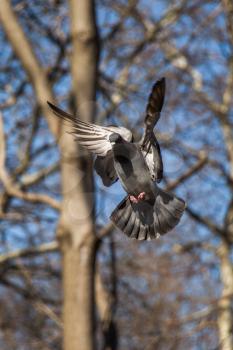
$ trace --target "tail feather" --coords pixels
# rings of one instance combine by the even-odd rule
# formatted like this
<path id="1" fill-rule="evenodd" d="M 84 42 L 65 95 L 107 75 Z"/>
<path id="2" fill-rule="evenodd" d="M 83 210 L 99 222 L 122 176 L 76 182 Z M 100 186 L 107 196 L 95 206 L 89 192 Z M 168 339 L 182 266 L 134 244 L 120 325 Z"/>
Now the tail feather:
<path id="1" fill-rule="evenodd" d="M 134 222 L 134 224 L 129 231 L 129 234 L 126 234 L 130 237 L 136 239 L 138 239 L 138 237 L 140 229 L 140 222 L 139 218 L 135 215 L 133 215 L 135 219 Z"/>
<path id="2" fill-rule="evenodd" d="M 140 240 L 147 240 L 154 239 L 170 231 L 178 224 L 185 209 L 185 202 L 181 199 L 160 189 L 155 199 L 154 206 L 145 201 L 137 204 L 131 203 L 127 195 L 118 205 L 112 213 L 110 217 L 114 224 L 128 236 Z"/>

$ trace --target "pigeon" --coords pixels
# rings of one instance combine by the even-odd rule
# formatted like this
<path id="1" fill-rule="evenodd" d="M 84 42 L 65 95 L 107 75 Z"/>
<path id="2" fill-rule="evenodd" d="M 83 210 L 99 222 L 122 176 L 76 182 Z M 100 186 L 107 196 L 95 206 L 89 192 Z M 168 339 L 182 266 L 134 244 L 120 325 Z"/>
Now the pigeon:
<path id="1" fill-rule="evenodd" d="M 160 147 L 154 132 L 154 128 L 160 116 L 164 101 L 165 91 L 165 78 L 162 78 L 153 85 L 152 90 L 147 103 L 145 121 L 144 119 L 145 128 L 141 139 L 138 143 L 134 142 L 133 135 L 131 131 L 124 127 L 120 126 L 100 126 L 82 121 L 66 112 L 49 102 L 48 104 L 56 116 L 71 123 L 73 128 L 71 132 L 79 143 L 81 145 L 97 156 L 95 160 L 94 167 L 97 173 L 101 178 L 104 185 L 109 187 L 119 179 L 123 188 L 127 194 L 124 198 L 113 211 L 110 218 L 115 225 L 125 234 L 129 237 L 140 240 L 149 240 L 157 238 L 173 229 L 179 222 L 186 206 L 185 201 L 173 194 L 169 193 L 158 187 L 157 183 L 161 181 L 163 177 L 163 165 Z"/>

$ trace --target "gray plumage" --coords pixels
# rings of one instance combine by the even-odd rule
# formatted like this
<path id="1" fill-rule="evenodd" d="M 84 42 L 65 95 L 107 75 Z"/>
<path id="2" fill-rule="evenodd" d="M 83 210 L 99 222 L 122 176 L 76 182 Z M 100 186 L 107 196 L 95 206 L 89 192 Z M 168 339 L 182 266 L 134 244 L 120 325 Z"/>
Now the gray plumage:
<path id="1" fill-rule="evenodd" d="M 154 84 L 147 103 L 145 122 L 145 129 L 140 143 L 133 143 L 133 137 L 131 131 L 123 127 L 111 126 L 100 126 L 84 122 L 48 102 L 55 115 L 72 123 L 72 133 L 81 145 L 97 155 L 94 165 L 95 170 L 102 180 L 105 186 L 110 186 L 119 179 L 124 189 L 128 194 L 112 213 L 110 218 L 118 228 L 122 230 L 128 237 L 139 239 L 153 239 L 168 232 L 177 225 L 182 215 L 185 208 L 185 202 L 181 199 L 160 189 L 155 182 L 160 182 L 163 176 L 163 163 L 159 144 L 154 133 L 154 127 L 160 116 L 164 100 L 165 90 L 165 79 L 163 78 Z"/>
<path id="2" fill-rule="evenodd" d="M 146 162 L 139 145 L 127 142 L 118 135 L 113 146 L 113 152 L 116 172 L 126 192 L 137 197 L 140 193 L 145 192 L 144 200 L 137 203 L 132 203 L 127 195 L 113 212 L 110 217 L 114 224 L 127 235 L 132 238 L 143 240 L 153 239 L 168 232 L 177 225 L 182 215 L 185 208 L 185 202 L 181 199 L 171 194 L 160 189 L 152 180 Z"/>
<path id="3" fill-rule="evenodd" d="M 118 178 L 114 165 L 114 159 L 112 151 L 109 151 L 106 155 L 105 157 L 97 156 L 94 163 L 94 168 L 97 173 L 101 178 L 104 185 L 104 186 L 109 187 L 118 180 Z"/>
<path id="4" fill-rule="evenodd" d="M 158 192 L 155 198 L 154 204 L 152 204 L 147 201 L 142 201 L 138 203 L 133 203 L 129 200 L 129 196 L 126 196 L 118 205 L 112 213 L 110 218 L 118 228 L 128 236 L 128 237 L 140 240 L 148 240 L 155 239 L 173 229 L 179 222 L 185 208 L 185 202 L 171 194 L 163 191 L 157 187 Z"/>

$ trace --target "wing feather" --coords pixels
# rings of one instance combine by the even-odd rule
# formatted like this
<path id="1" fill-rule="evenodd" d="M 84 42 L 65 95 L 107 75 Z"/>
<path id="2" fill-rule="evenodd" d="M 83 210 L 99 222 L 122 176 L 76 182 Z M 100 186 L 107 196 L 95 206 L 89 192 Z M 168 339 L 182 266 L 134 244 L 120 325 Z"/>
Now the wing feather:
<path id="1" fill-rule="evenodd" d="M 144 156 L 150 172 L 152 180 L 155 181 L 160 182 L 163 176 L 163 165 L 161 153 L 160 149 L 159 144 L 154 134 L 153 130 L 155 125 L 160 117 L 160 113 L 162 109 L 164 101 L 165 91 L 166 86 L 165 83 L 165 78 L 162 78 L 156 82 L 153 87 L 151 93 L 149 97 L 147 106 L 146 111 L 145 126 L 145 130 L 142 138 L 140 142 L 142 152 Z"/>
<path id="2" fill-rule="evenodd" d="M 106 156 L 107 153 L 112 150 L 111 144 L 109 141 L 109 136 L 113 133 L 119 133 L 125 140 L 130 142 L 132 139 L 132 135 L 131 131 L 123 127 L 112 126 L 106 127 L 99 126 L 94 124 L 85 122 L 79 119 L 66 112 L 49 102 L 48 103 L 49 107 L 50 107 L 55 115 L 62 119 L 71 123 L 72 125 L 72 129 L 71 133 L 79 143 L 81 145 L 86 148 L 90 151 L 99 156 Z"/>
<path id="3" fill-rule="evenodd" d="M 151 93 L 149 97 L 148 102 L 146 109 L 145 125 L 145 129 L 141 142 L 143 148 L 148 149 L 149 149 L 150 145 L 150 138 L 153 131 L 155 125 L 159 119 L 160 117 L 160 113 L 162 109 L 164 101 L 165 91 L 166 86 L 165 83 L 165 78 L 161 78 L 160 80 L 156 81 L 157 82 L 153 85 Z"/>
<path id="4" fill-rule="evenodd" d="M 143 147 L 142 149 L 142 153 L 144 157 L 150 172 L 151 178 L 154 182 L 155 181 L 159 183 L 162 180 L 163 176 L 163 164 L 162 157 L 159 144 L 154 134 L 153 133 L 153 137 L 151 137 L 151 146 L 149 150 L 150 151 L 143 150 Z"/>
<path id="5" fill-rule="evenodd" d="M 152 132 L 155 125 L 156 124 L 160 117 L 160 113 L 162 109 L 164 101 L 165 91 L 166 86 L 165 83 L 165 78 L 162 78 L 156 82 L 152 88 L 152 90 L 148 100 L 148 103 L 146 109 L 146 116 L 145 120 L 146 128 L 146 135 L 149 131 Z"/>

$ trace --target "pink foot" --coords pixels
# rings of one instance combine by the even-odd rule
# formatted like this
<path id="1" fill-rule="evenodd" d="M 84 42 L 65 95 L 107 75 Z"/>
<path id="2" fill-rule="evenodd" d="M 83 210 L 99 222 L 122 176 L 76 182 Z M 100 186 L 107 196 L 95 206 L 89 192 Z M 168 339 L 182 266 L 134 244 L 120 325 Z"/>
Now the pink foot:
<path id="1" fill-rule="evenodd" d="M 145 196 L 145 192 L 142 192 L 137 196 L 130 195 L 129 198 L 131 202 L 136 203 L 140 202 L 140 201 L 144 200 Z"/>
<path id="2" fill-rule="evenodd" d="M 129 198 L 132 203 L 138 203 L 138 201 L 137 197 L 136 197 L 132 195 L 130 195 Z"/>
<path id="3" fill-rule="evenodd" d="M 141 201 L 139 200 L 144 200 L 145 198 L 146 193 L 145 192 L 141 192 L 138 196 L 138 200 Z"/>

